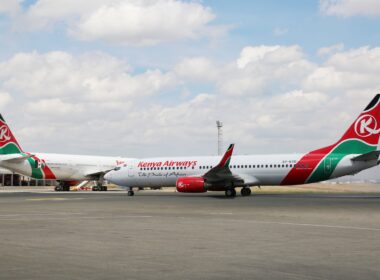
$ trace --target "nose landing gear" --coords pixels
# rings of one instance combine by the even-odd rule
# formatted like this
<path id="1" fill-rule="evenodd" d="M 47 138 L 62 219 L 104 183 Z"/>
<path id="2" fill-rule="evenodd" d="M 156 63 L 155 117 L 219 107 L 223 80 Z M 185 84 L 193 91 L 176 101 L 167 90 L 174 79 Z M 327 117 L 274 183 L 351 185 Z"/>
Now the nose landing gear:
<path id="1" fill-rule="evenodd" d="M 132 188 L 131 187 L 129 188 L 128 189 L 127 195 L 130 196 L 134 196 L 134 192 Z"/>

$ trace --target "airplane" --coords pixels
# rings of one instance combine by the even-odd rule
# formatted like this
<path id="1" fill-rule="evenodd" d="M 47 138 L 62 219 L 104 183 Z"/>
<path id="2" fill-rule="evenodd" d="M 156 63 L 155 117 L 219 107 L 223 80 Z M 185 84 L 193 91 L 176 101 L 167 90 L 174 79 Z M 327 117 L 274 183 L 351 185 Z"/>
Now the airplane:
<path id="1" fill-rule="evenodd" d="M 90 180 L 97 181 L 96 185 L 91 189 L 94 191 L 107 191 L 107 187 L 103 186 L 104 174 L 127 161 L 131 158 L 95 156 L 76 155 L 41 153 L 32 153 L 24 152 L 1 114 L 0 116 L 0 167 L 22 175 L 37 179 L 45 179 L 56 180 L 59 184 L 55 187 L 55 191 L 70 191 L 70 186 L 74 185 L 81 181 L 88 181 Z"/>
<path id="2" fill-rule="evenodd" d="M 129 196 L 134 196 L 133 187 L 139 187 L 160 186 L 164 187 L 175 186 L 178 192 L 189 193 L 198 193 L 210 191 L 224 191 L 227 197 L 236 197 L 236 187 L 241 187 L 241 196 L 250 196 L 252 186 L 275 185 L 294 185 L 318 182 L 347 175 L 353 175 L 361 171 L 378 165 L 380 152 L 377 148 L 380 132 L 380 95 L 378 93 L 338 141 L 331 145 L 311 151 L 305 154 L 244 155 L 232 156 L 234 145 L 230 145 L 221 160 L 217 156 L 148 158 L 128 160 L 122 165 L 104 175 L 106 180 L 126 188 Z"/>

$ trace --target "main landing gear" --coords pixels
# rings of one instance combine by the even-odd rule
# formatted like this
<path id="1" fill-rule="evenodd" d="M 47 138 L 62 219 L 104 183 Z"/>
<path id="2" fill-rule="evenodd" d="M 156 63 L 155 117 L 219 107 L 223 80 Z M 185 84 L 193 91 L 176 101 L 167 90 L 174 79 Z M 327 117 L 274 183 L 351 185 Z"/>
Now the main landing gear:
<path id="1" fill-rule="evenodd" d="M 106 191 L 108 190 L 107 186 L 105 186 L 103 185 L 104 179 L 102 175 L 98 180 L 97 182 L 96 180 L 96 185 L 92 187 L 92 191 Z"/>
<path id="2" fill-rule="evenodd" d="M 231 198 L 237 197 L 236 196 L 236 192 L 235 188 L 229 188 L 225 190 L 225 193 L 226 197 Z M 241 196 L 245 197 L 246 196 L 250 196 L 251 194 L 251 189 L 248 187 L 243 187 L 241 190 Z"/>
<path id="3" fill-rule="evenodd" d="M 225 190 L 225 193 L 226 197 L 231 198 L 237 197 L 236 196 L 236 190 L 233 188 L 229 188 Z"/>
<path id="4" fill-rule="evenodd" d="M 97 185 L 92 187 L 92 191 L 106 191 L 108 190 L 107 186 Z"/>
<path id="5" fill-rule="evenodd" d="M 62 191 L 69 192 L 70 190 L 70 184 L 69 184 L 66 182 L 59 182 L 59 185 L 55 186 L 55 191 Z"/>
<path id="6" fill-rule="evenodd" d="M 241 195 L 244 196 L 250 196 L 251 194 L 251 189 L 247 187 L 243 187 L 241 190 Z"/>

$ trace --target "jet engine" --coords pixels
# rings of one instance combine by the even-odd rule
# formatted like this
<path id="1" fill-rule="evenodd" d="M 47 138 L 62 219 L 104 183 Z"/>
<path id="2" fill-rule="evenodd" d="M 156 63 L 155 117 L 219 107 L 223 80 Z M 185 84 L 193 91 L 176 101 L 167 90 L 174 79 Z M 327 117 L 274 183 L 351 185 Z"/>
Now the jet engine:
<path id="1" fill-rule="evenodd" d="M 196 193 L 207 192 L 207 190 L 204 178 L 200 177 L 182 177 L 177 180 L 176 184 L 176 188 L 178 192 Z"/>

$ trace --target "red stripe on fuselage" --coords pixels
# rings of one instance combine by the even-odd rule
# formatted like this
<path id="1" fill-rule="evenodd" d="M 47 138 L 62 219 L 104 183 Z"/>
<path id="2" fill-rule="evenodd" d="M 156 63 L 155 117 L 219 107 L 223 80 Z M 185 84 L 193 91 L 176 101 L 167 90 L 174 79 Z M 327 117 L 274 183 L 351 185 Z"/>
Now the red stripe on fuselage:
<path id="1" fill-rule="evenodd" d="M 325 147 L 311 152 L 303 156 L 297 163 L 289 172 L 286 176 L 281 183 L 281 185 L 289 185 L 304 184 L 309 177 L 321 161 L 336 145 L 330 145 L 332 146 Z"/>
<path id="2" fill-rule="evenodd" d="M 42 170 L 45 176 L 45 179 L 49 179 L 53 180 L 57 178 L 56 177 L 55 175 L 50 168 L 50 166 L 49 168 L 45 162 L 44 163 L 44 168 L 43 166 Z"/>
<path id="3" fill-rule="evenodd" d="M 41 163 L 42 163 L 42 168 L 41 168 L 45 179 L 55 180 L 56 178 L 55 174 L 54 174 L 50 168 L 43 159 L 39 159 L 37 156 L 33 156 L 33 159 Z"/>

